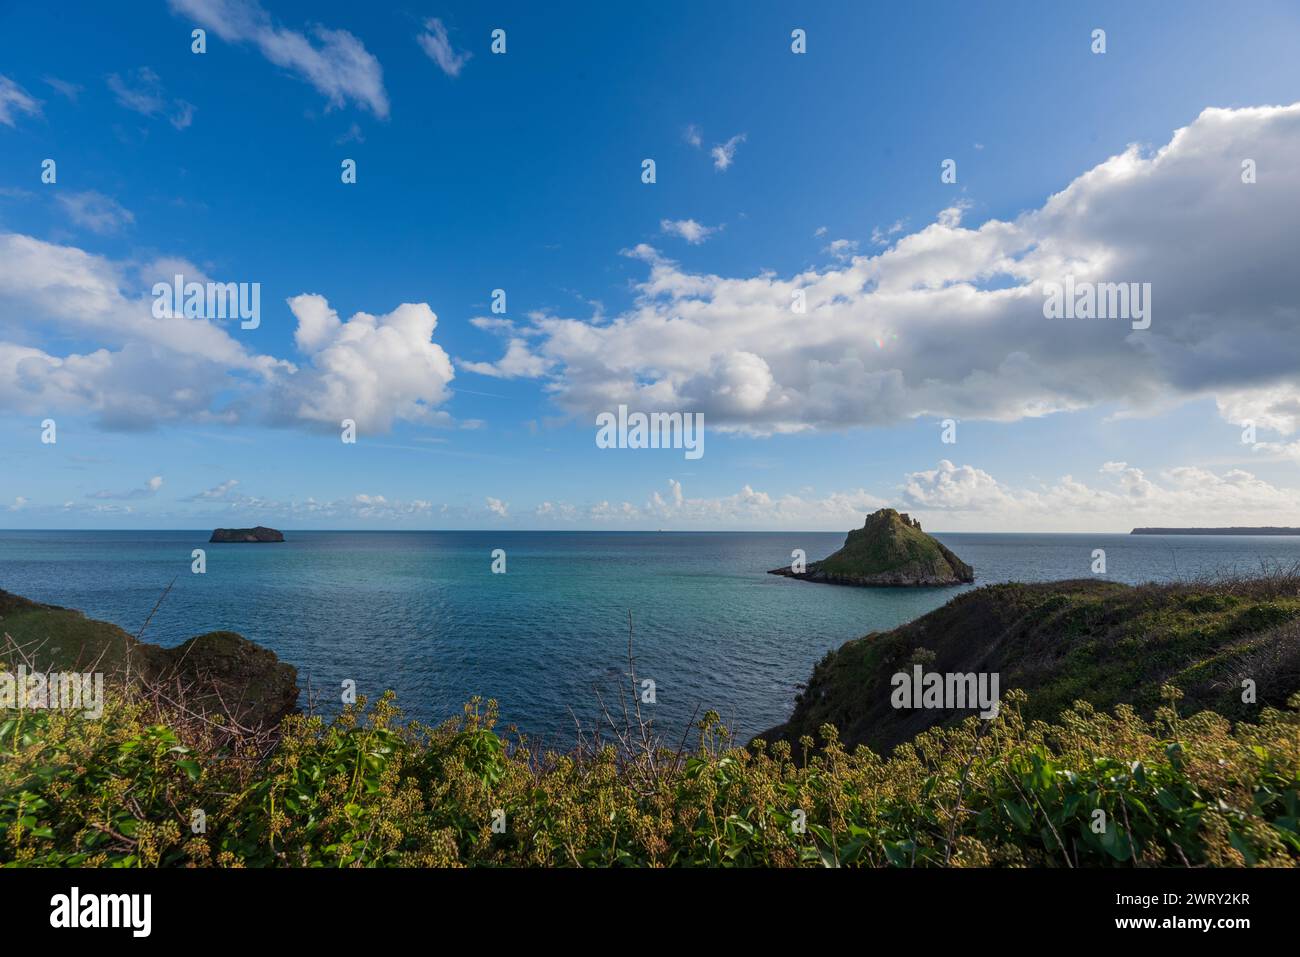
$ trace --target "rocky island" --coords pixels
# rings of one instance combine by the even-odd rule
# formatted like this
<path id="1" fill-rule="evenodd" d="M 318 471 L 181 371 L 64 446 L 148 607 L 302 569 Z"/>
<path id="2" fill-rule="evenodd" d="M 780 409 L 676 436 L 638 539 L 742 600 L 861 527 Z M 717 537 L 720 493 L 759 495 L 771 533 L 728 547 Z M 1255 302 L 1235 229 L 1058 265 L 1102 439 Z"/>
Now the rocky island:
<path id="1" fill-rule="evenodd" d="M 868 516 L 862 528 L 850 531 L 842 548 L 826 558 L 809 564 L 801 572 L 791 565 L 773 569 L 768 573 L 814 582 L 873 587 L 922 586 L 943 586 L 974 582 L 973 569 L 930 535 L 924 533 L 918 521 L 887 507 Z"/>
<path id="2" fill-rule="evenodd" d="M 215 529 L 209 541 L 211 543 L 267 543 L 284 542 L 283 532 L 264 526 L 257 526 L 252 528 L 240 529 Z"/>

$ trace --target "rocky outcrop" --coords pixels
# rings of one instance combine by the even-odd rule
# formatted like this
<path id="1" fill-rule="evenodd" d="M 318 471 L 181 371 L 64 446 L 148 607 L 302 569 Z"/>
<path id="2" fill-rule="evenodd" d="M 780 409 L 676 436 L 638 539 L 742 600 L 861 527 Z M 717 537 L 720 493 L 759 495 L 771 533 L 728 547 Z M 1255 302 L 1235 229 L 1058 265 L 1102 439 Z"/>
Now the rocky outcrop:
<path id="1" fill-rule="evenodd" d="M 283 532 L 264 526 L 258 526 L 253 528 L 241 529 L 228 529 L 220 528 L 213 531 L 209 543 L 269 543 L 284 542 Z"/>
<path id="2" fill-rule="evenodd" d="M 105 681 L 182 704 L 189 710 L 200 714 L 222 714 L 245 728 L 271 727 L 296 709 L 299 693 L 296 668 L 279 660 L 275 653 L 233 632 L 221 631 L 195 636 L 173 649 L 138 640 L 114 624 L 87 618 L 81 612 L 52 605 L 41 604 L 0 590 L 0 670 L 12 671 L 24 663 L 30 672 L 103 672 Z"/>
<path id="3" fill-rule="evenodd" d="M 843 548 L 824 559 L 808 564 L 803 571 L 791 566 L 772 569 L 769 573 L 813 582 L 872 587 L 925 586 L 945 586 L 974 582 L 974 570 L 930 535 L 924 533 L 918 521 L 893 509 L 882 509 L 867 517 L 863 527 L 849 532 Z"/>

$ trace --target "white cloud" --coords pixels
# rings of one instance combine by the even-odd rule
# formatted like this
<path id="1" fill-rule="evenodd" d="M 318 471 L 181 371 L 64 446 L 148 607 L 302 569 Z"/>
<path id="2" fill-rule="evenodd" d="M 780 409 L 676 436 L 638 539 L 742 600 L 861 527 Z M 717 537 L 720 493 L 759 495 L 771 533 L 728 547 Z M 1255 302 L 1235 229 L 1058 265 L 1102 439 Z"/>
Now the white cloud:
<path id="1" fill-rule="evenodd" d="M 523 339 L 511 338 L 504 356 L 495 363 L 464 361 L 458 363 L 461 368 L 467 371 L 496 378 L 510 379 L 515 378 L 535 378 L 545 374 L 550 366 L 549 361 L 532 353 Z"/>
<path id="2" fill-rule="evenodd" d="M 1216 402 L 1220 413 L 1225 420 L 1239 424 L 1252 423 L 1259 429 L 1272 430 L 1290 435 L 1300 429 L 1300 385 L 1283 381 L 1267 387 L 1241 391 L 1219 391 L 1216 395 Z"/>
<path id="3" fill-rule="evenodd" d="M 644 503 L 602 500 L 586 505 L 546 500 L 531 513 L 541 526 L 701 529 L 726 528 L 842 531 L 860 525 L 865 515 L 881 507 L 895 507 L 919 517 L 930 530 L 1060 531 L 1064 529 L 1126 531 L 1137 525 L 1202 526 L 1210 514 L 1221 525 L 1300 524 L 1300 490 L 1275 486 L 1245 471 L 1233 469 L 1218 473 L 1196 467 L 1174 467 L 1153 478 L 1122 462 L 1099 469 L 1100 481 L 1091 485 L 1067 475 L 1036 488 L 1018 488 L 1002 483 L 983 469 L 942 459 L 934 469 L 911 472 L 896 486 L 873 491 L 861 488 L 827 493 L 773 494 L 746 483 L 738 492 L 714 497 L 688 497 L 680 481 L 668 479 L 666 492 L 652 491 Z"/>
<path id="4" fill-rule="evenodd" d="M 253 354 L 218 323 L 197 319 L 154 320 L 149 290 L 155 281 L 172 278 L 174 263 L 139 265 L 118 263 L 71 246 L 56 245 L 18 234 L 0 233 L 0 408 L 28 413 L 68 410 L 96 415 L 104 427 L 128 430 L 150 428 L 162 420 L 231 421 L 235 409 L 220 398 L 231 390 L 248 389 L 292 366 L 272 357 Z M 34 329 L 58 341 L 95 341 L 101 345 L 89 353 L 54 355 L 29 343 Z M 187 276 L 201 276 L 201 271 L 187 264 L 183 269 Z"/>
<path id="5" fill-rule="evenodd" d="M 253 43 L 271 63 L 298 74 L 326 98 L 331 107 L 343 107 L 350 100 L 381 118 L 389 115 L 389 104 L 383 81 L 381 65 L 356 36 L 344 30 L 334 30 L 318 24 L 310 26 L 311 36 L 278 25 L 256 0 L 168 0 L 174 12 L 188 17 L 230 43 Z"/>
<path id="6" fill-rule="evenodd" d="M 163 91 L 161 79 L 153 70 L 146 66 L 129 72 L 126 79 L 115 73 L 108 76 L 107 83 L 119 105 L 148 117 L 165 115 L 176 129 L 184 129 L 191 125 L 195 107 L 191 104 L 181 99 L 170 100 Z"/>
<path id="7" fill-rule="evenodd" d="M 734 136 L 722 144 L 715 145 L 711 151 L 715 169 L 719 171 L 724 171 L 731 167 L 738 145 L 746 141 L 746 134 L 742 133 Z"/>
<path id="8" fill-rule="evenodd" d="M 70 101 L 76 102 L 80 94 L 84 88 L 80 85 L 51 76 L 42 77 L 44 82 Z"/>
<path id="9" fill-rule="evenodd" d="M 340 522 L 355 521 L 378 523 L 408 522 L 414 519 L 427 519 L 435 514 L 435 506 L 431 501 L 419 499 L 403 500 L 379 494 L 359 493 L 352 496 L 333 500 L 321 500 L 311 497 L 301 500 L 282 501 L 254 495 L 237 494 L 231 489 L 222 494 L 211 496 L 201 493 L 187 501 L 207 500 L 208 505 L 218 507 L 188 513 L 193 519 L 204 515 L 257 515 L 260 521 L 309 524 L 319 521 L 337 529 Z"/>
<path id="10" fill-rule="evenodd" d="M 1227 415 L 1245 414 L 1280 430 L 1296 430 L 1300 398 L 1294 376 L 1300 365 L 1300 314 L 1291 280 L 1300 233 L 1300 179 L 1280 174 L 1247 186 L 1239 180 L 1240 157 L 1267 157 L 1274 170 L 1300 165 L 1300 106 L 1207 110 L 1153 154 L 1134 146 L 1083 174 L 1016 221 L 989 220 L 975 229 L 962 226 L 963 203 L 879 253 L 785 277 L 766 273 L 735 277 L 689 272 L 645 243 L 625 253 L 649 266 L 632 308 L 608 321 L 534 317 L 531 353 L 550 361 L 551 392 L 570 413 L 584 417 L 619 404 L 702 411 L 714 428 L 763 433 L 887 425 L 926 415 L 1007 421 L 1107 403 L 1135 410 L 1201 396 L 1219 396 Z M 1125 321 L 1045 320 L 1043 286 L 1071 274 L 1080 280 L 1152 283 L 1153 316 L 1151 328 L 1137 332 Z M 803 291 L 806 313 L 791 310 L 792 295 Z"/>
<path id="11" fill-rule="evenodd" d="M 713 227 L 705 226 L 692 219 L 678 220 L 662 219 L 661 224 L 661 229 L 665 234 L 678 236 L 693 245 L 701 244 L 711 235 L 717 232 L 720 227 Z"/>
<path id="12" fill-rule="evenodd" d="M 251 352 L 238 337 L 239 325 L 215 320 L 153 317 L 150 290 L 155 281 L 169 281 L 176 272 L 201 282 L 204 271 L 182 260 L 162 259 L 142 266 L 115 262 L 73 247 L 51 244 L 22 235 L 0 233 L 0 409 L 43 415 L 64 410 L 96 415 L 101 426 L 121 430 L 149 429 L 161 422 L 187 421 L 228 423 L 263 420 L 337 429 L 342 418 L 353 418 L 366 433 L 386 432 L 398 419 L 447 425 L 449 417 L 435 408 L 448 398 L 454 371 L 445 351 L 431 339 L 438 320 L 427 304 L 404 304 L 382 317 L 360 312 L 344 323 L 321 295 L 300 295 L 288 302 L 297 323 L 295 342 L 308 361 L 299 363 Z M 36 327 L 53 337 L 103 343 L 90 353 L 55 355 L 27 342 Z"/>
<path id="13" fill-rule="evenodd" d="M 103 490 L 87 494 L 87 498 L 106 500 L 114 499 L 119 500 L 129 500 L 149 498 L 155 495 L 161 488 L 163 484 L 162 476 L 153 476 L 143 486 L 123 491 L 115 491 Z"/>
<path id="14" fill-rule="evenodd" d="M 698 127 L 694 124 L 690 124 L 683 130 L 683 140 L 693 147 L 699 149 L 702 145 L 702 136 Z"/>
<path id="15" fill-rule="evenodd" d="M 909 503 L 926 508 L 986 508 L 1011 505 L 1012 500 L 989 473 L 968 465 L 958 467 L 948 460 L 941 460 L 936 469 L 912 473 L 905 480 L 902 491 Z"/>
<path id="16" fill-rule="evenodd" d="M 15 127 L 15 113 L 23 113 L 35 116 L 40 115 L 40 103 L 23 88 L 7 77 L 0 75 L 0 123 L 11 127 Z"/>
<path id="17" fill-rule="evenodd" d="M 1139 525 L 1166 526 L 1205 526 L 1207 514 L 1214 517 L 1214 525 L 1300 524 L 1300 490 L 1276 486 L 1242 469 L 1229 469 L 1220 473 L 1196 466 L 1171 467 L 1154 477 L 1125 462 L 1106 462 L 1098 470 L 1102 483 L 1090 485 L 1065 474 L 1053 484 L 1029 489 L 1009 487 L 981 469 L 942 460 L 937 468 L 909 474 L 900 489 L 904 506 L 937 517 L 944 526 L 955 530 L 963 525 L 1010 530 L 1052 530 L 1106 527 L 1120 530 Z"/>
<path id="18" fill-rule="evenodd" d="M 75 224 L 100 234 L 110 234 L 118 231 L 124 226 L 134 222 L 134 215 L 112 198 L 94 191 L 84 191 L 75 193 L 59 193 L 58 200 L 65 212 Z"/>
<path id="19" fill-rule="evenodd" d="M 536 334 L 532 329 L 520 330 L 512 320 L 499 316 L 476 316 L 469 320 L 471 325 L 484 331 L 513 335 L 521 335 Z"/>
<path id="20" fill-rule="evenodd" d="M 889 503 L 861 489 L 813 497 L 790 494 L 775 496 L 746 484 L 737 492 L 724 496 L 688 498 L 680 481 L 668 479 L 666 495 L 656 490 L 642 503 L 601 501 L 584 506 L 545 500 L 532 514 L 542 523 L 585 527 L 595 524 L 635 528 L 658 527 L 687 528 L 820 528 L 845 529 L 861 523 L 864 515 Z"/>
<path id="21" fill-rule="evenodd" d="M 427 304 L 403 304 L 382 317 L 359 311 L 344 323 L 322 295 L 302 294 L 287 301 L 298 323 L 294 338 L 299 348 L 310 356 L 310 364 L 282 378 L 281 410 L 296 419 L 320 423 L 335 429 L 344 418 L 354 419 L 361 432 L 388 432 L 395 420 L 436 421 L 435 408 L 449 397 L 447 386 L 454 376 L 451 362 L 442 347 L 431 341 L 438 319 Z"/>
<path id="22" fill-rule="evenodd" d="M 902 220 L 896 220 L 892 225 L 885 229 L 881 229 L 879 226 L 873 227 L 871 238 L 872 244 L 880 246 L 887 245 L 890 237 L 899 233 L 903 230 L 904 224 Z"/>
<path id="23" fill-rule="evenodd" d="M 228 479 L 213 487 L 190 496 L 186 501 L 203 501 L 226 500 L 231 498 L 239 484 L 238 480 Z"/>
<path id="24" fill-rule="evenodd" d="M 439 18 L 430 18 L 425 21 L 424 28 L 426 32 L 417 35 L 417 41 L 428 57 L 433 60 L 446 75 L 454 78 L 459 76 L 464 66 L 473 55 L 467 51 L 456 51 L 451 44 L 446 27 Z"/>
<path id="25" fill-rule="evenodd" d="M 488 511 L 497 516 L 504 519 L 509 517 L 508 513 L 509 505 L 501 500 L 490 496 L 485 498 L 485 503 Z"/>
<path id="26" fill-rule="evenodd" d="M 335 144 L 340 145 L 352 142 L 363 143 L 366 139 L 360 127 L 356 122 L 353 122 L 347 131 L 335 139 Z"/>
<path id="27" fill-rule="evenodd" d="M 828 244 L 822 251 L 843 262 L 849 260 L 857 251 L 859 243 L 855 240 L 837 239 Z"/>

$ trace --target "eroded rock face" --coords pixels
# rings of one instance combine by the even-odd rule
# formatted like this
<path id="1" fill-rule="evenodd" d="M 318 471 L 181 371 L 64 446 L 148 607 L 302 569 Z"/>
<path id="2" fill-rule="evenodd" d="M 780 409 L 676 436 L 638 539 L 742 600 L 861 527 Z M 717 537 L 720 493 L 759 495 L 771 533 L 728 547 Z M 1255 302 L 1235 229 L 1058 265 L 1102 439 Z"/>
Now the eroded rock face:
<path id="1" fill-rule="evenodd" d="M 283 532 L 264 526 L 258 526 L 253 528 L 241 529 L 227 529 L 221 528 L 214 530 L 210 539 L 210 543 L 272 543 L 284 541 Z"/>
<path id="2" fill-rule="evenodd" d="M 919 521 L 893 509 L 881 509 L 868 517 L 862 528 L 850 531 L 842 548 L 825 559 L 811 563 L 801 572 L 789 566 L 773 569 L 768 573 L 814 582 L 871 587 L 918 587 L 955 585 L 974 581 L 973 569 L 935 539 L 922 531 Z"/>

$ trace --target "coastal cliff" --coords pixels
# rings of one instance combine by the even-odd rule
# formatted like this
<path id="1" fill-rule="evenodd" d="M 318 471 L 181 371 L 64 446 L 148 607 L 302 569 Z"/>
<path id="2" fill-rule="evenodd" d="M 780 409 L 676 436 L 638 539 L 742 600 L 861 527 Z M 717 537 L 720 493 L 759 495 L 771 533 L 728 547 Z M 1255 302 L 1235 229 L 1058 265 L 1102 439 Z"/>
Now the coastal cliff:
<path id="1" fill-rule="evenodd" d="M 944 586 L 974 582 L 974 570 L 935 539 L 923 531 L 918 520 L 887 507 L 869 515 L 862 528 L 850 531 L 842 548 L 826 558 L 809 564 L 801 571 L 789 566 L 773 569 L 767 573 L 813 582 L 869 587 Z"/>
<path id="2" fill-rule="evenodd" d="M 217 631 L 195 636 L 173 649 L 138 640 L 114 624 L 88 618 L 80 611 L 38 603 L 0 589 L 0 670 L 13 671 L 25 663 L 29 672 L 102 672 L 107 682 L 146 693 L 157 692 L 176 701 L 183 698 L 186 709 L 199 714 L 223 714 L 245 728 L 271 727 L 295 710 L 299 693 L 296 668 L 279 660 L 275 653 L 231 631 Z"/>
<path id="3" fill-rule="evenodd" d="M 884 753 L 937 725 L 951 725 L 976 712 L 977 708 L 898 707 L 893 697 L 893 677 L 916 670 L 944 675 L 997 675 L 1002 698 L 1014 688 L 1029 693 L 1024 717 L 1052 722 L 1078 699 L 1104 711 L 1124 703 L 1150 716 L 1160 704 L 1161 686 L 1170 685 L 1181 691 L 1180 714 L 1209 709 L 1234 720 L 1257 721 L 1265 707 L 1280 708 L 1300 689 L 1300 577 L 1283 576 L 1209 584 L 1128 585 L 1096 580 L 992 585 L 961 595 L 935 611 L 891 631 L 868 634 L 831 651 L 816 665 L 787 722 L 758 736 L 768 742 L 787 741 L 798 750 L 800 737 L 817 735 L 822 724 L 834 724 L 846 745 L 864 744 Z"/>

